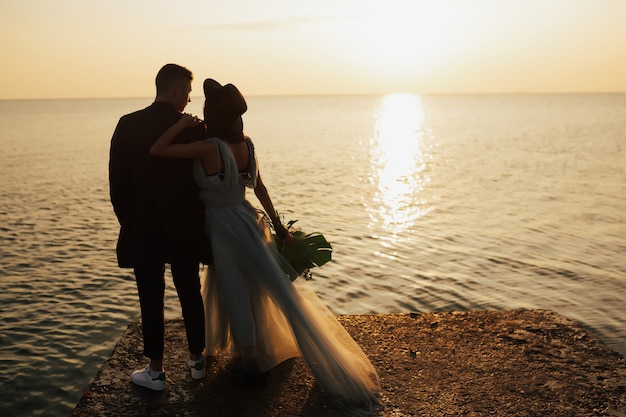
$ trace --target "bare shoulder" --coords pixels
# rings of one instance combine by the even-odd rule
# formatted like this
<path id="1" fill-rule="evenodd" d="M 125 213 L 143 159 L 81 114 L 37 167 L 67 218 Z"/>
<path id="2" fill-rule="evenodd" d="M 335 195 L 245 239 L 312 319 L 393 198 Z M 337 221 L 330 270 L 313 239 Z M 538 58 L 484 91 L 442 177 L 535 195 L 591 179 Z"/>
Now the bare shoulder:
<path id="1" fill-rule="evenodd" d="M 218 145 L 215 140 L 211 139 L 205 139 L 193 143 L 194 147 L 196 148 L 199 153 L 206 155 L 212 155 L 217 154 L 218 150 Z"/>

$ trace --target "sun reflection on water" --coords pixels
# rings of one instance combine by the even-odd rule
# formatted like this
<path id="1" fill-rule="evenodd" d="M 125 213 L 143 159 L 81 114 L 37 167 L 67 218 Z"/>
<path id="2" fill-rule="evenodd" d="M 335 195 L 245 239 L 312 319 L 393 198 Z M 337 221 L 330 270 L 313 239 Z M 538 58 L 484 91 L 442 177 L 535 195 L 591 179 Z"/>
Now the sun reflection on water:
<path id="1" fill-rule="evenodd" d="M 375 133 L 370 142 L 370 159 L 369 182 L 375 187 L 373 200 L 368 207 L 371 229 L 381 228 L 387 232 L 386 236 L 379 237 L 385 246 L 390 246 L 398 241 L 403 233 L 412 227 L 419 217 L 423 216 L 429 210 L 422 198 L 421 193 L 429 179 L 425 172 L 427 155 L 424 149 L 423 108 L 420 97 L 412 94 L 396 94 L 383 97 L 376 122 Z M 388 252 L 385 256 L 394 256 Z"/>

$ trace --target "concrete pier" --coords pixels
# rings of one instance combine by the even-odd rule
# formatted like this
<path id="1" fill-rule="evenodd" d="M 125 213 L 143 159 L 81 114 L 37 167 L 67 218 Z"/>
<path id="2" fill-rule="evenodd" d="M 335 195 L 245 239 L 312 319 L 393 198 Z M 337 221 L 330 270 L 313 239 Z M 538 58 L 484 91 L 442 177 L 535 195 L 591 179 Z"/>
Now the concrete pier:
<path id="1" fill-rule="evenodd" d="M 337 316 L 339 320 L 363 349 L 379 372 L 383 389 L 382 397 L 385 407 L 375 415 L 392 417 L 409 416 L 603 416 L 626 417 L 626 361 L 622 356 L 608 348 L 590 332 L 564 317 L 547 310 L 517 311 L 481 311 Z M 317 385 L 303 360 L 299 358 L 287 361 L 271 371 L 267 388 L 253 390 L 237 389 L 228 383 L 228 371 L 232 358 L 225 355 L 211 358 L 206 379 L 198 382 L 191 379 L 186 368 L 187 354 L 184 330 L 181 321 L 168 321 L 166 327 L 166 350 L 165 363 L 168 385 L 164 392 L 155 392 L 131 384 L 129 377 L 131 372 L 144 366 L 140 326 L 137 322 L 129 326 L 70 417 L 122 416 L 126 417 L 141 416 L 282 417 L 286 416 L 315 417 L 341 416 L 332 406 L 332 401 Z"/>

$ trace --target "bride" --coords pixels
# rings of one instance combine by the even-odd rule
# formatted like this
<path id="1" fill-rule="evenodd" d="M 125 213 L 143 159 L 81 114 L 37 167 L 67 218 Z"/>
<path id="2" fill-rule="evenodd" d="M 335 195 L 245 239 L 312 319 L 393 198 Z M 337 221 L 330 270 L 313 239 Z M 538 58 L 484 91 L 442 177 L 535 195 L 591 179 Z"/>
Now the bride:
<path id="1" fill-rule="evenodd" d="M 349 414 L 367 414 L 380 404 L 380 385 L 377 373 L 365 354 L 329 310 L 311 290 L 295 286 L 285 272 L 288 267 L 272 243 L 267 225 L 245 195 L 246 188 L 252 188 L 270 219 L 279 238 L 287 244 L 293 240 L 291 233 L 283 227 L 260 175 L 253 141 L 243 133 L 242 115 L 248 109 L 245 100 L 236 87 L 231 84 L 222 86 L 211 78 L 204 81 L 205 102 L 204 117 L 208 135 L 207 140 L 186 144 L 176 144 L 172 141 L 183 130 L 202 122 L 188 114 L 160 136 L 149 151 L 153 156 L 194 159 L 194 178 L 201 190 L 200 197 L 205 203 L 205 230 L 212 244 L 213 265 L 205 271 L 202 280 L 207 330 L 206 356 L 229 350 L 241 354 L 239 373 L 247 381 L 262 382 L 267 371 L 287 359 L 302 356 L 307 363 L 320 386 L 337 400 Z"/>

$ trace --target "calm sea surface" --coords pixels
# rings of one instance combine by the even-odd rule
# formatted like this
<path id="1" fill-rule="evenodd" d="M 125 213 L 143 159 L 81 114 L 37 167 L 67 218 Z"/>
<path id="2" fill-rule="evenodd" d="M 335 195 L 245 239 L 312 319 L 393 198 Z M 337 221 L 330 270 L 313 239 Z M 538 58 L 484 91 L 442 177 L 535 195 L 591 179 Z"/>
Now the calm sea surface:
<path id="1" fill-rule="evenodd" d="M 297 219 L 302 230 L 322 232 L 334 246 L 334 261 L 315 271 L 311 285 L 336 313 L 528 309 L 551 309 L 581 323 L 624 356 L 626 348 L 626 94 L 607 95 L 371 96 L 357 97 L 251 97 L 245 121 L 246 132 L 255 140 L 263 174 L 277 207 L 286 219 Z M 0 416 L 68 416 L 129 323 L 140 318 L 132 271 L 117 269 L 114 251 L 118 226 L 109 202 L 107 170 L 109 141 L 119 116 L 150 104 L 150 99 L 90 100 L 0 101 Z M 181 317 L 169 275 L 166 318 Z M 201 99 L 196 99 L 186 110 L 201 115 Z"/>

